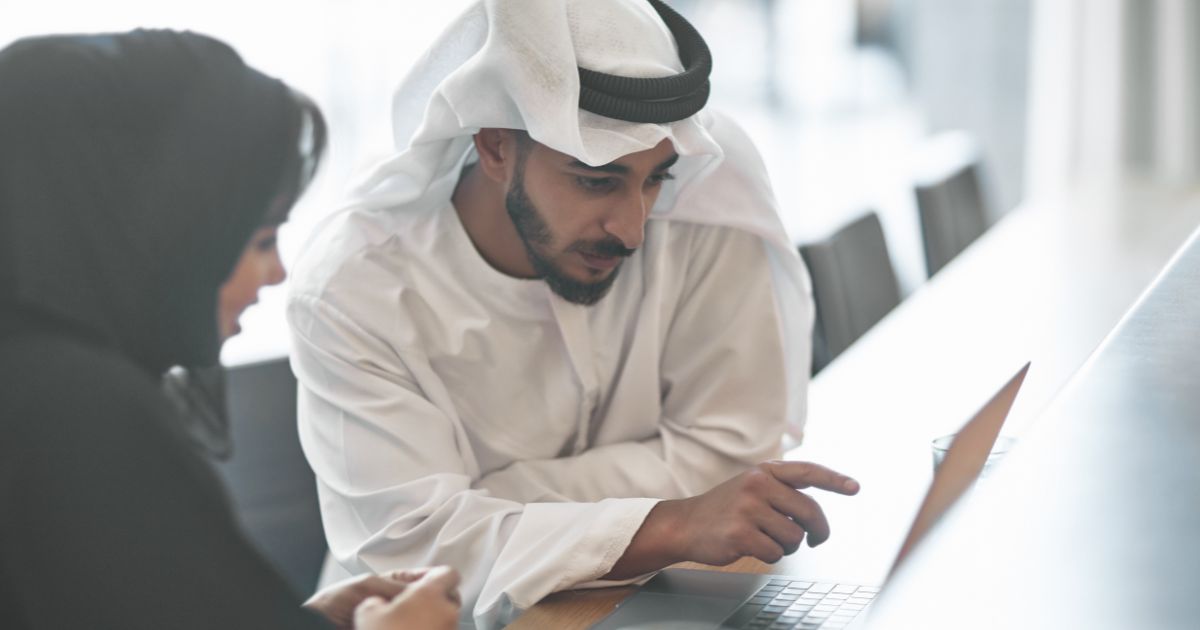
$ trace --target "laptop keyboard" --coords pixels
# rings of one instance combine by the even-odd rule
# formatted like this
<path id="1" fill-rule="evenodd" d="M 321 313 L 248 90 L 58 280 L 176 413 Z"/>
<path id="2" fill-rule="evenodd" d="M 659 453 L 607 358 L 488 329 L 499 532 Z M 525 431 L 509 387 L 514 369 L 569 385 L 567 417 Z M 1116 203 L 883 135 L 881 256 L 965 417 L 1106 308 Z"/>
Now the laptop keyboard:
<path id="1" fill-rule="evenodd" d="M 853 585 L 772 579 L 727 619 L 722 628 L 739 628 L 755 630 L 783 630 L 804 629 L 838 630 L 850 624 L 859 613 L 867 607 L 879 592 L 878 588 Z"/>

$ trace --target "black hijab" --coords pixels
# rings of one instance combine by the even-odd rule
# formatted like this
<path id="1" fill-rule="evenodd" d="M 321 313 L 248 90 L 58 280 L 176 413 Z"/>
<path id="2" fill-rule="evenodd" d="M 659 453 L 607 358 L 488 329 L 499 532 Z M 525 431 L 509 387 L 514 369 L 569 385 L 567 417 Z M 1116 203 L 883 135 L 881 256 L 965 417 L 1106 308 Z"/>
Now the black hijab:
<path id="1" fill-rule="evenodd" d="M 29 38 L 0 51 L 0 312 L 56 321 L 113 347 L 156 377 L 172 365 L 205 366 L 217 364 L 220 343 L 217 320 L 218 290 L 235 265 L 247 241 L 281 191 L 296 156 L 302 110 L 285 85 L 248 67 L 228 45 L 198 34 L 165 31 L 136 31 L 126 34 Z"/>

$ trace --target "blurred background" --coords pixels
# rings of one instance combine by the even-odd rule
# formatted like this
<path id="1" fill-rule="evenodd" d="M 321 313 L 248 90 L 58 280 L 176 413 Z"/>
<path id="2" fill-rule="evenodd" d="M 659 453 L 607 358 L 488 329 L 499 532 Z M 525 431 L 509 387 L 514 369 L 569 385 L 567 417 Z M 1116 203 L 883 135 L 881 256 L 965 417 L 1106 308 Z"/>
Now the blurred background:
<path id="1" fill-rule="evenodd" d="M 933 269 L 924 243 L 916 189 L 969 165 L 974 202 L 987 226 L 1030 198 L 1066 188 L 1134 177 L 1155 187 L 1186 188 L 1196 186 L 1200 145 L 1200 75 L 1198 43 L 1200 8 L 1187 0 L 672 0 L 707 38 L 715 58 L 712 105 L 732 113 L 757 141 L 769 167 L 789 233 L 798 244 L 821 240 L 868 211 L 878 215 L 901 297 L 915 291 Z M 285 262 L 289 262 L 315 221 L 338 206 L 343 191 L 367 165 L 391 151 L 389 103 L 393 88 L 438 32 L 469 3 L 465 0 L 413 3 L 390 0 L 280 0 L 181 2 L 111 0 L 104 3 L 8 0 L 0 11 L 0 45 L 37 33 L 123 30 L 141 26 L 185 28 L 214 35 L 234 45 L 250 63 L 306 91 L 323 107 L 332 128 L 331 150 L 322 173 L 280 240 Z M 243 320 L 245 332 L 226 347 L 225 360 L 238 363 L 287 351 L 280 305 L 283 288 L 274 288 Z"/>

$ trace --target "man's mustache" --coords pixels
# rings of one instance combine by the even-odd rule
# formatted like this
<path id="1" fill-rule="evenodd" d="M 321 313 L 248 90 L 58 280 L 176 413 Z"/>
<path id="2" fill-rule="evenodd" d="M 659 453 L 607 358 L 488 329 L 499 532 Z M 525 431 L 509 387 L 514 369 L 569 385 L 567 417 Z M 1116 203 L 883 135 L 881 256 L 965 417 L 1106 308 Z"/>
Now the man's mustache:
<path id="1" fill-rule="evenodd" d="M 599 257 L 630 257 L 636 250 L 625 247 L 619 240 L 613 239 L 607 240 L 591 242 L 582 242 L 575 245 L 573 249 L 583 254 Z"/>

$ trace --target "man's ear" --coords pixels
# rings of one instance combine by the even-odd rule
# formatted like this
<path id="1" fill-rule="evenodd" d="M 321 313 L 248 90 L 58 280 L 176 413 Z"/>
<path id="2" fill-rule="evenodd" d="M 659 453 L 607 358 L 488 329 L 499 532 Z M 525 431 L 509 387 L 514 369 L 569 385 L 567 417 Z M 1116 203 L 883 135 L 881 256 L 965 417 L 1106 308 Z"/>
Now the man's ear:
<path id="1" fill-rule="evenodd" d="M 493 128 L 483 128 L 474 135 L 474 143 L 479 159 L 479 166 L 484 174 L 490 179 L 507 187 L 513 177 L 520 159 L 521 145 L 522 138 L 517 136 L 522 132 L 516 130 Z"/>

